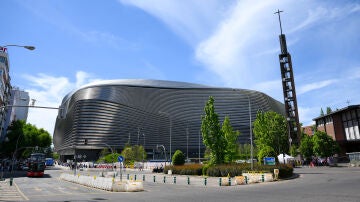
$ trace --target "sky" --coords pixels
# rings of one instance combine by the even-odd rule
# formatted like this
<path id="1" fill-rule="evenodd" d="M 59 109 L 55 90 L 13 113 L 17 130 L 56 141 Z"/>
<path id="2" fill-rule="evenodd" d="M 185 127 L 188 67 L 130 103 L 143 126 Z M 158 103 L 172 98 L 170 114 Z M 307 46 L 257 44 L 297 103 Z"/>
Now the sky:
<path id="1" fill-rule="evenodd" d="M 11 84 L 30 93 L 30 99 L 36 99 L 36 106 L 58 107 L 66 94 L 83 85 L 94 81 L 116 79 L 154 79 L 187 82 L 214 86 L 247 89 L 261 91 L 283 103 L 282 89 L 279 59 L 280 47 L 279 40 L 280 28 L 278 18 L 274 13 L 280 8 L 283 32 L 287 37 L 288 50 L 292 57 L 300 121 L 305 125 L 313 124 L 312 119 L 320 115 L 321 108 L 326 111 L 327 106 L 334 110 L 343 108 L 349 105 L 360 104 L 360 1 L 350 0 L 335 1 L 289 0 L 147 0 L 59 0 L 55 1 L 41 0 L 0 0 L 2 19 L 0 34 L 0 46 L 11 44 L 22 45 L 32 45 L 37 48 L 33 51 L 17 47 L 8 47 L 10 66 Z M 53 134 L 57 114 L 57 110 L 30 108 L 27 121 Z"/>

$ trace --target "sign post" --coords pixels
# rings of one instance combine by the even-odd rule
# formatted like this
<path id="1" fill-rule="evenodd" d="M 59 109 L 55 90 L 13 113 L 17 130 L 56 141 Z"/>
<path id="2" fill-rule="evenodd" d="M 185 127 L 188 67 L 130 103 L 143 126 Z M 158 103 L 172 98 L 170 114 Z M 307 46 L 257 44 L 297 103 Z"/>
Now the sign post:
<path id="1" fill-rule="evenodd" d="M 120 170 L 120 180 L 122 183 L 122 162 L 124 161 L 124 157 L 120 155 L 119 157 L 118 155 L 118 161 L 120 165 L 119 164 Z"/>

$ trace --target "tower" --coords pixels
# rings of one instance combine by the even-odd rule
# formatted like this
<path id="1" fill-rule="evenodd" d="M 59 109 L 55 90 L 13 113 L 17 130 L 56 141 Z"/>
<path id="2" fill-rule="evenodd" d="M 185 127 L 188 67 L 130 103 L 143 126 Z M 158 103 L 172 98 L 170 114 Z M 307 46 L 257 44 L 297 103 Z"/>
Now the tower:
<path id="1" fill-rule="evenodd" d="M 300 143 L 300 128 L 298 112 L 296 93 L 292 64 L 291 55 L 287 52 L 286 37 L 282 32 L 282 28 L 280 14 L 282 11 L 279 10 L 273 14 L 278 14 L 281 34 L 279 36 L 281 51 L 279 58 L 281 74 L 283 93 L 285 108 L 286 118 L 288 126 L 289 134 L 289 139 L 290 147 L 292 142 L 297 145 Z"/>

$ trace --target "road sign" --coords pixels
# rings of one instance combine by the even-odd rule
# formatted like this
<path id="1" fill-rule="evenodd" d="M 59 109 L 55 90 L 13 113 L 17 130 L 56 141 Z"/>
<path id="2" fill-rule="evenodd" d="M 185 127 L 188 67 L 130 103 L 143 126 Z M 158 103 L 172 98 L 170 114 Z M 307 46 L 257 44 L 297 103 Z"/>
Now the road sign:
<path id="1" fill-rule="evenodd" d="M 264 160 L 264 164 L 267 165 L 275 165 L 276 161 L 275 163 L 275 158 L 273 157 L 265 157 Z"/>
<path id="2" fill-rule="evenodd" d="M 122 156 L 118 156 L 118 162 L 123 162 L 124 161 L 124 157 Z"/>

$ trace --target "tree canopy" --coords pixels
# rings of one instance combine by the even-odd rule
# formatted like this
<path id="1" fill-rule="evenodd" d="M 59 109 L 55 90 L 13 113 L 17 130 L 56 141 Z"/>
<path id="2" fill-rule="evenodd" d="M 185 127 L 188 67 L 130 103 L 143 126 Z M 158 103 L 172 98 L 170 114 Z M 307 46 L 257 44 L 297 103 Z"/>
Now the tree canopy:
<path id="1" fill-rule="evenodd" d="M 225 162 L 230 163 L 234 161 L 236 157 L 238 152 L 238 148 L 237 139 L 240 133 L 239 131 L 234 131 L 231 125 L 230 120 L 228 116 L 226 116 L 222 125 L 222 127 L 221 129 L 225 138 L 226 142 L 225 161 Z"/>
<path id="2" fill-rule="evenodd" d="M 17 148 L 16 157 L 28 157 L 29 153 L 36 148 L 45 152 L 50 150 L 48 149 L 52 143 L 52 139 L 49 133 L 45 130 L 41 128 L 39 130 L 35 125 L 24 123 L 26 122 L 22 120 L 12 121 L 11 125 L 7 129 L 7 135 L 8 141 L 3 142 L 2 149 L 3 153 L 7 156 L 10 156 L 16 149 L 17 144 Z"/>
<path id="3" fill-rule="evenodd" d="M 202 118 L 201 133 L 202 131 L 203 142 L 209 152 L 210 160 L 210 164 L 221 164 L 225 162 L 229 163 L 234 160 L 238 153 L 237 138 L 241 132 L 237 131 L 234 131 L 231 125 L 230 120 L 227 115 L 225 118 L 221 128 L 220 126 L 218 114 L 215 111 L 214 102 L 214 98 L 210 97 L 206 104 L 204 108 L 205 114 Z"/>
<path id="4" fill-rule="evenodd" d="M 225 156 L 226 140 L 222 134 L 222 132 L 220 126 L 218 114 L 215 111 L 214 102 L 214 98 L 210 97 L 206 104 L 204 109 L 205 113 L 205 114 L 202 118 L 202 122 L 201 129 L 203 140 L 204 145 L 210 149 L 210 163 L 213 164 L 222 164 L 224 161 Z"/>
<path id="5" fill-rule="evenodd" d="M 312 138 L 313 144 L 313 150 L 314 154 L 320 157 L 329 157 L 333 155 L 339 151 L 339 148 L 337 142 L 332 139 L 328 134 L 322 131 L 316 131 L 313 136 Z"/>
<path id="6" fill-rule="evenodd" d="M 287 130 L 287 125 L 285 117 L 273 111 L 269 111 L 267 112 L 258 112 L 256 119 L 254 122 L 254 129 L 253 129 L 255 137 L 255 142 L 258 149 L 258 159 L 261 163 L 263 155 L 272 155 L 289 152 L 289 146 Z"/>
<path id="7" fill-rule="evenodd" d="M 125 159 L 125 164 L 132 164 L 136 161 L 140 162 L 141 161 L 147 158 L 147 155 L 145 150 L 143 146 L 141 145 L 133 145 L 135 146 L 126 145 L 124 149 L 122 150 L 121 154 Z"/>
<path id="8" fill-rule="evenodd" d="M 303 134 L 299 148 L 300 152 L 304 157 L 306 159 L 311 159 L 314 153 L 313 150 L 313 145 L 312 136 L 309 136 L 305 134 Z"/>

